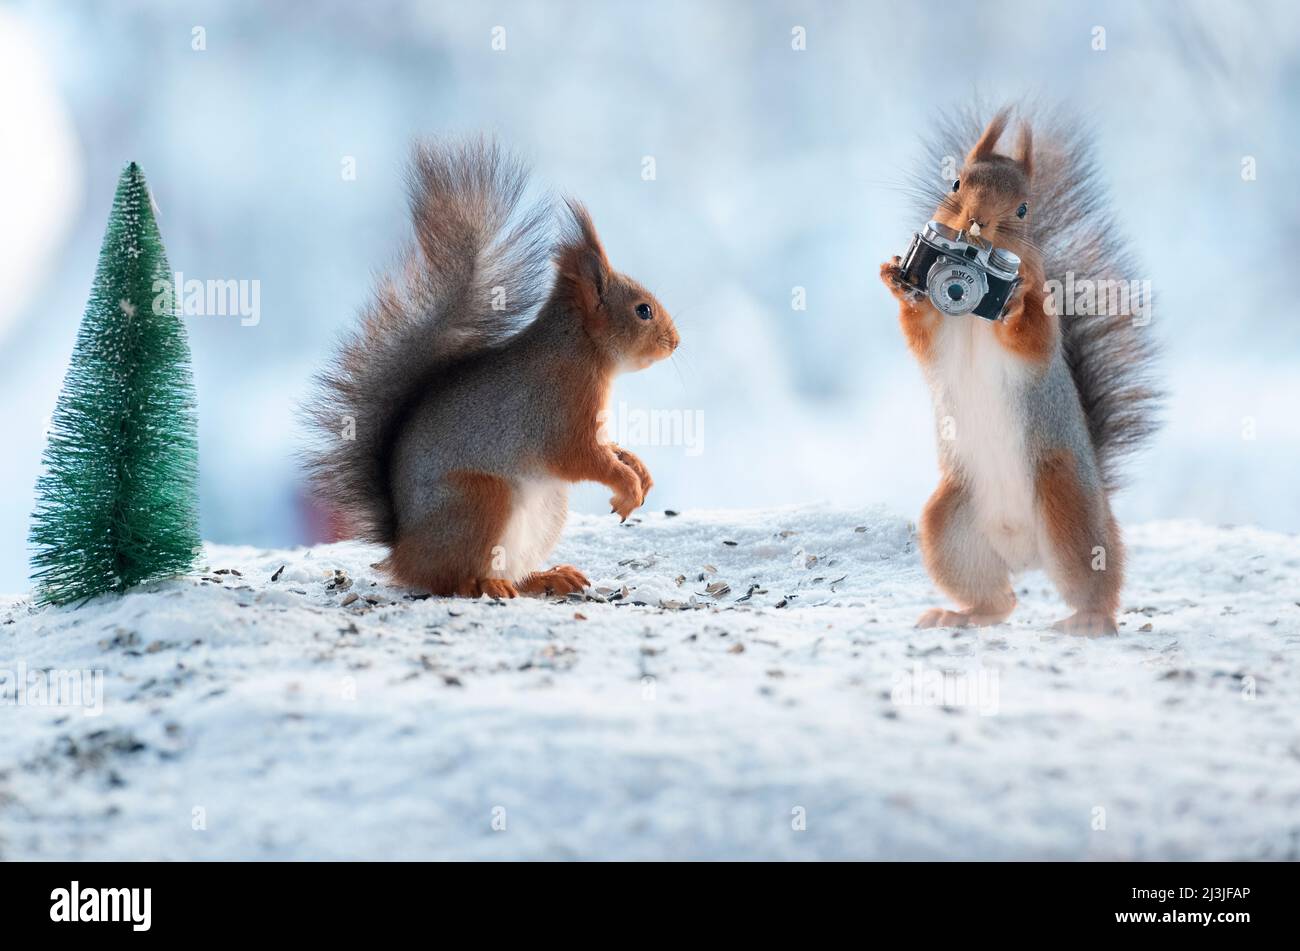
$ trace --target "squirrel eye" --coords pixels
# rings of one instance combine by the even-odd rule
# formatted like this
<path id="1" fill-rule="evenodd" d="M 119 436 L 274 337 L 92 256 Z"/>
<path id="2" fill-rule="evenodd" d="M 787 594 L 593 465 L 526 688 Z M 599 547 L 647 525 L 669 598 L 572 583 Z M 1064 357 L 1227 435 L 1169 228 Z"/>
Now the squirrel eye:
<path id="1" fill-rule="evenodd" d="M 1022 202 L 1018 207 L 1016 213 L 1018 218 L 1023 219 L 1027 215 L 1028 206 L 1026 202 Z"/>
<path id="2" fill-rule="evenodd" d="M 645 303 L 641 303 L 636 306 L 635 311 L 638 317 L 643 320 L 649 320 L 652 316 L 652 310 L 649 304 Z"/>
<path id="3" fill-rule="evenodd" d="M 958 192 L 960 185 L 960 179 L 958 179 L 953 181 L 951 189 L 952 192 Z"/>

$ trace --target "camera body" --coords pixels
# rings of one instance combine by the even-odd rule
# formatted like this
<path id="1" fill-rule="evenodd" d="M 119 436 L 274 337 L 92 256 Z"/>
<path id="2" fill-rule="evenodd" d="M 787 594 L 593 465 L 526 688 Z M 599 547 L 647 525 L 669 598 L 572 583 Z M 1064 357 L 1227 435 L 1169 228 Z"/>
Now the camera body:
<path id="1" fill-rule="evenodd" d="M 932 220 L 913 239 L 902 261 L 903 280 L 909 286 L 928 295 L 932 303 L 941 313 L 956 316 L 972 313 L 987 320 L 995 321 L 1001 318 L 1013 293 L 1021 282 L 1019 256 L 1007 250 L 999 248 Z"/>

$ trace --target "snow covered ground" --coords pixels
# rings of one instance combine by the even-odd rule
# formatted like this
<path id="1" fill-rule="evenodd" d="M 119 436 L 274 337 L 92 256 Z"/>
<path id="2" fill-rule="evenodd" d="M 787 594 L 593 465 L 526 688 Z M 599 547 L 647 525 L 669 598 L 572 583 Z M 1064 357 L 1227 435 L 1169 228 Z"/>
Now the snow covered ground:
<path id="1" fill-rule="evenodd" d="M 0 856 L 7 859 L 462 858 L 1300 858 L 1300 541 L 1290 535 L 1177 521 L 1128 527 L 1131 568 L 1119 638 L 1088 640 L 1047 630 L 1065 611 L 1040 575 L 1026 576 L 1012 623 L 975 633 L 910 628 L 919 612 L 939 602 L 919 563 L 912 525 L 888 512 L 797 509 L 650 514 L 621 528 L 612 518 L 573 517 L 558 554 L 592 576 L 602 600 L 451 601 L 413 598 L 376 577 L 377 549 L 351 543 L 290 552 L 209 546 L 203 573 L 75 608 L 39 611 L 19 597 L 0 599 L 0 667 L 6 704 L 0 711 Z M 36 685 L 68 692 L 80 677 L 82 707 L 45 705 Z"/>

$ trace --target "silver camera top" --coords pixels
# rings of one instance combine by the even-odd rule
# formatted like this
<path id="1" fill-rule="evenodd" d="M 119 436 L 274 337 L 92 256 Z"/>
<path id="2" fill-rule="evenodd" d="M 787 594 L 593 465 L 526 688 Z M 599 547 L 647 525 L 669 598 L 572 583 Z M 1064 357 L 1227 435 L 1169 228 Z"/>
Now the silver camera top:
<path id="1" fill-rule="evenodd" d="M 1004 248 L 997 248 L 987 241 L 971 236 L 968 232 L 957 230 L 931 219 L 926 225 L 921 238 L 933 246 L 963 260 L 970 261 L 1003 280 L 1012 281 L 1018 274 L 1021 264 L 1019 256 Z"/>

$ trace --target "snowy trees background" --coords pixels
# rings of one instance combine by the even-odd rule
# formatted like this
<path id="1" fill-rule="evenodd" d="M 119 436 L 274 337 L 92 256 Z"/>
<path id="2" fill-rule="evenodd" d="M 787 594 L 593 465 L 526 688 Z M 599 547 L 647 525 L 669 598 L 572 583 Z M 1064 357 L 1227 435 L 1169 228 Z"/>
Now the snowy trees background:
<path id="1" fill-rule="evenodd" d="M 875 275 L 879 261 L 902 250 L 915 223 L 896 189 L 931 111 L 979 92 L 991 102 L 1027 95 L 1066 102 L 1094 121 L 1119 212 L 1158 295 L 1153 327 L 1166 343 L 1170 422 L 1118 506 L 1124 520 L 1182 516 L 1300 531 L 1300 496 L 1289 489 L 1298 440 L 1300 327 L 1290 286 L 1300 199 L 1291 162 L 1300 149 L 1300 9 L 1282 1 L 1248 6 L 1000 3 L 982 5 L 958 25 L 951 4 L 672 2 L 637 4 L 551 1 L 477 4 L 12 4 L 0 14 L 0 181 L 0 403 L 5 411 L 0 460 L 0 591 L 26 588 L 25 537 L 43 439 L 94 271 L 98 241 L 118 170 L 132 158 L 148 168 L 172 265 L 188 278 L 260 282 L 260 319 L 188 317 L 199 397 L 204 537 L 220 542 L 284 546 L 320 535 L 303 500 L 293 452 L 299 429 L 293 414 L 311 375 L 406 234 L 401 171 L 412 135 L 491 130 L 532 160 L 540 179 L 589 203 L 615 265 L 646 281 L 675 312 L 685 340 L 680 360 L 622 380 L 616 395 L 631 410 L 685 410 L 703 422 L 699 443 L 644 448 L 657 482 L 652 508 L 768 505 L 824 499 L 844 506 L 880 502 L 911 516 L 934 485 L 929 401 Z M 595 512 L 603 498 L 595 489 L 578 500 Z M 793 28 L 803 27 L 807 49 L 792 50 Z"/>

